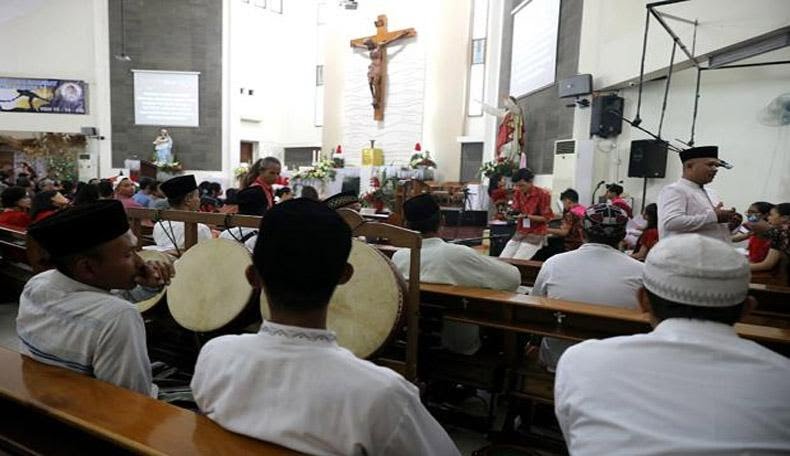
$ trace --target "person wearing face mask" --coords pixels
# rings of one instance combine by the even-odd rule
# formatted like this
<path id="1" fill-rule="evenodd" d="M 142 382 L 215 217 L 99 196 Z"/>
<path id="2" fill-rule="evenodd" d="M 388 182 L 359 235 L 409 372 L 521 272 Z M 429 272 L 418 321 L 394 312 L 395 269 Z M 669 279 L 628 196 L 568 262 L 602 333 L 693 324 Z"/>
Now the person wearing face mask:
<path id="1" fill-rule="evenodd" d="M 680 158 L 683 164 L 683 174 L 680 180 L 663 188 L 658 199 L 659 239 L 666 239 L 675 235 L 686 233 L 696 233 L 730 243 L 731 235 L 728 224 L 735 211 L 723 208 L 723 203 L 713 201 L 705 186 L 714 180 L 720 164 L 717 146 L 703 146 L 680 151 Z"/>

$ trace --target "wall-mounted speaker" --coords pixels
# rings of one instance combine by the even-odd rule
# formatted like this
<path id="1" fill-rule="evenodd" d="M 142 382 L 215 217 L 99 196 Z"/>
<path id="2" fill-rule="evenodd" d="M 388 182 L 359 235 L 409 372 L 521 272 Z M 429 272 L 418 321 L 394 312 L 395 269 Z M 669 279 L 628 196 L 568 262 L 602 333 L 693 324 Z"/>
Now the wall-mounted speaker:
<path id="1" fill-rule="evenodd" d="M 623 111 L 624 99 L 616 95 L 604 95 L 606 96 L 594 97 L 593 100 L 591 114 L 591 118 L 590 135 L 596 135 L 603 138 L 619 135 L 622 130 L 622 120 L 621 116 Z"/>
<path id="2" fill-rule="evenodd" d="M 668 142 L 652 139 L 632 141 L 631 146 L 629 160 L 628 177 L 664 178 L 666 173 Z"/>

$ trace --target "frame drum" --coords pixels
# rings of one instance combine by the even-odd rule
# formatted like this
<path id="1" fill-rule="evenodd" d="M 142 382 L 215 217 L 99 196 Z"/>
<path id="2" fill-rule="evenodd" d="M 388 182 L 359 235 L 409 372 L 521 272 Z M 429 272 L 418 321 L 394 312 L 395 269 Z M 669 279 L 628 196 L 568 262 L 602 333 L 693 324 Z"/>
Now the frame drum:
<path id="1" fill-rule="evenodd" d="M 352 247 L 349 258 L 354 270 L 353 276 L 349 282 L 337 287 L 330 301 L 327 320 L 327 327 L 336 333 L 338 344 L 354 353 L 358 358 L 369 358 L 392 338 L 401 325 L 406 291 L 406 283 L 389 259 L 376 249 L 356 239 L 352 239 Z M 265 320 L 270 316 L 268 303 L 265 293 L 261 293 L 261 314 Z"/>
<path id="2" fill-rule="evenodd" d="M 145 261 L 157 261 L 172 264 L 175 260 L 175 258 L 167 254 L 158 251 L 148 250 L 143 250 L 136 253 Z M 145 313 L 150 310 L 158 304 L 166 293 L 167 287 L 164 287 L 162 291 L 150 298 L 136 303 L 135 304 L 141 313 Z"/>
<path id="3" fill-rule="evenodd" d="M 177 323 L 186 329 L 198 332 L 209 332 L 218 331 L 236 323 L 242 326 L 246 323 L 241 321 L 251 313 L 247 305 L 251 303 L 255 321 L 260 319 L 256 308 L 255 291 L 246 279 L 245 270 L 253 261 L 247 249 L 237 242 L 223 239 L 211 239 L 199 243 L 187 250 L 175 264 L 176 274 L 168 288 L 168 306 L 171 314 Z"/>

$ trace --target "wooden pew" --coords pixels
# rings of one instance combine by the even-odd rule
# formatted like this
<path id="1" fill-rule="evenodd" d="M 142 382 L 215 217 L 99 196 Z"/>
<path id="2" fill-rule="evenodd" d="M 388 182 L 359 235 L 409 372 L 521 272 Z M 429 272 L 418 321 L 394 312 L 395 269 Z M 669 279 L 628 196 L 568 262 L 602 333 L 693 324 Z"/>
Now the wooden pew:
<path id="1" fill-rule="evenodd" d="M 276 455 L 296 453 L 279 446 L 236 434 L 223 429 L 206 417 L 101 381 L 58 367 L 46 365 L 14 352 L 0 348 L 0 406 L 6 419 L 0 429 L 0 449 L 16 454 L 109 454 L 128 453 L 160 455 L 165 454 L 213 455 L 218 454 L 257 454 Z"/>
<path id="2" fill-rule="evenodd" d="M 34 272 L 29 262 L 27 254 L 26 233 L 17 229 L 11 227 L 0 225 L 0 302 L 14 301 L 21 292 L 28 279 L 33 276 Z"/>
<path id="3" fill-rule="evenodd" d="M 651 329 L 647 315 L 635 310 L 530 296 L 494 290 L 422 283 L 421 288 L 421 298 L 423 303 L 447 307 L 445 319 L 455 321 L 475 324 L 517 333 L 527 333 L 576 341 L 647 332 Z M 784 354 L 790 353 L 790 329 L 739 323 L 734 326 L 740 336 L 755 341 Z"/>

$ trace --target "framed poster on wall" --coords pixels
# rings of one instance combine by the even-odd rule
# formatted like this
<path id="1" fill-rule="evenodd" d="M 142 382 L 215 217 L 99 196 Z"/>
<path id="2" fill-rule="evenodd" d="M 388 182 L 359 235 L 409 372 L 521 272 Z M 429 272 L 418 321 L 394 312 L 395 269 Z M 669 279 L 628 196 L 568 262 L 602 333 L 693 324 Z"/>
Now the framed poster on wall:
<path id="1" fill-rule="evenodd" d="M 6 78 L 0 77 L 0 112 L 54 113 L 59 114 L 86 114 L 86 91 L 87 85 L 84 81 L 73 80 L 23 78 Z"/>

